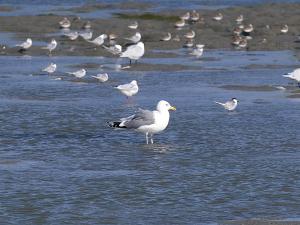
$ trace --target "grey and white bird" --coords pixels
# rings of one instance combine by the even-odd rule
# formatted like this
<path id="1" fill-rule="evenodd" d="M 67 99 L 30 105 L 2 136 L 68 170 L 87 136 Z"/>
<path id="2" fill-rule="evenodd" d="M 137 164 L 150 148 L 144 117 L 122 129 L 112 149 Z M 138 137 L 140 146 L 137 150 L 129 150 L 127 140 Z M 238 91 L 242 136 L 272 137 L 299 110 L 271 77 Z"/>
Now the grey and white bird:
<path id="1" fill-rule="evenodd" d="M 139 109 L 136 114 L 125 118 L 123 118 L 116 122 L 109 122 L 109 127 L 120 128 L 129 129 L 134 130 L 138 132 L 144 133 L 146 138 L 146 144 L 149 144 L 149 137 L 152 145 L 154 143 L 153 138 L 153 134 L 159 133 L 165 130 L 169 123 L 170 116 L 169 111 L 171 110 L 175 111 L 176 109 L 175 107 L 170 105 L 167 101 L 162 100 L 157 103 L 156 110 L 152 111 L 148 110 Z"/>
<path id="2" fill-rule="evenodd" d="M 196 48 L 194 48 L 190 54 L 191 55 L 195 56 L 196 58 L 200 58 L 203 54 L 204 49 L 204 45 L 200 44 L 198 44 L 197 43 Z"/>
<path id="3" fill-rule="evenodd" d="M 120 92 L 126 96 L 127 96 L 127 98 L 137 94 L 139 89 L 138 85 L 136 80 L 134 80 L 129 83 L 121 85 L 116 86 L 115 88 L 119 90 Z"/>
<path id="4" fill-rule="evenodd" d="M 218 102 L 216 101 L 215 103 L 220 105 L 224 107 L 226 110 L 231 111 L 235 110 L 238 104 L 238 100 L 236 98 L 232 98 L 232 99 L 224 103 Z"/>
<path id="5" fill-rule="evenodd" d="M 116 44 L 112 46 L 107 46 L 103 45 L 103 48 L 106 49 L 106 50 L 114 55 L 117 55 L 121 53 L 122 51 L 122 46 L 117 44 Z"/>
<path id="6" fill-rule="evenodd" d="M 93 32 L 91 31 L 81 31 L 80 33 L 79 31 L 79 36 L 80 36 L 85 40 L 90 40 L 92 38 L 93 34 Z"/>
<path id="7" fill-rule="evenodd" d="M 170 41 L 172 37 L 172 36 L 170 32 L 167 33 L 167 34 L 160 39 L 160 41 Z"/>
<path id="8" fill-rule="evenodd" d="M 183 36 L 188 39 L 193 39 L 195 36 L 196 35 L 194 31 L 192 30 L 188 32 Z"/>
<path id="9" fill-rule="evenodd" d="M 105 34 L 103 34 L 99 36 L 98 37 L 91 41 L 87 40 L 89 43 L 92 43 L 96 45 L 97 46 L 101 46 L 104 42 L 106 38 L 107 40 L 107 35 Z"/>
<path id="10" fill-rule="evenodd" d="M 20 47 L 20 51 L 19 49 L 20 52 L 28 50 L 32 45 L 32 40 L 31 38 L 27 38 L 26 41 L 21 43 L 22 44 L 18 44 L 15 46 Z"/>
<path id="11" fill-rule="evenodd" d="M 52 51 L 57 47 L 57 43 L 55 39 L 52 39 L 50 43 L 45 47 L 42 47 L 42 49 L 44 49 L 48 50 L 50 55 L 51 55 Z"/>
<path id="12" fill-rule="evenodd" d="M 300 68 L 295 69 L 293 72 L 292 72 L 285 74 L 282 76 L 293 80 L 295 80 L 297 82 L 299 87 L 300 87 Z"/>
<path id="13" fill-rule="evenodd" d="M 76 40 L 78 38 L 79 34 L 77 31 L 72 31 L 74 32 L 70 32 L 63 34 L 71 40 Z"/>
<path id="14" fill-rule="evenodd" d="M 284 34 L 288 33 L 288 31 L 289 29 L 287 24 L 286 24 L 280 29 L 282 30 L 280 30 L 282 34 Z"/>
<path id="15" fill-rule="evenodd" d="M 129 58 L 130 59 L 130 63 L 131 65 L 131 60 L 138 60 L 144 55 L 145 51 L 144 43 L 143 42 L 139 42 L 136 44 L 128 46 L 126 50 L 120 54 L 120 58 L 121 57 Z"/>
<path id="16" fill-rule="evenodd" d="M 178 29 L 180 29 L 184 27 L 185 25 L 185 20 L 181 19 L 179 21 L 175 22 L 174 26 Z"/>
<path id="17" fill-rule="evenodd" d="M 240 15 L 236 18 L 236 20 L 237 24 L 241 24 L 244 20 L 244 16 L 242 14 Z"/>
<path id="18" fill-rule="evenodd" d="M 83 78 L 86 74 L 86 70 L 85 69 L 81 69 L 73 72 L 67 72 L 67 73 L 76 77 L 77 78 Z"/>
<path id="19" fill-rule="evenodd" d="M 49 75 L 55 72 L 57 68 L 57 65 L 54 63 L 52 63 L 46 67 L 41 71 L 46 72 L 49 74 Z"/>
<path id="20" fill-rule="evenodd" d="M 138 27 L 138 23 L 139 22 L 135 21 L 133 22 L 127 26 L 129 27 L 127 28 L 133 29 L 137 29 Z"/>
<path id="21" fill-rule="evenodd" d="M 140 41 L 141 40 L 141 36 L 140 32 L 136 32 L 133 36 L 127 38 L 123 38 L 130 41 L 133 43 L 136 43 Z"/>
<path id="22" fill-rule="evenodd" d="M 221 21 L 223 18 L 223 14 L 221 13 L 219 13 L 212 18 L 216 21 Z"/>
<path id="23" fill-rule="evenodd" d="M 101 82 L 106 82 L 109 78 L 108 74 L 106 73 L 102 73 L 104 74 L 98 74 L 95 76 L 91 76 Z"/>

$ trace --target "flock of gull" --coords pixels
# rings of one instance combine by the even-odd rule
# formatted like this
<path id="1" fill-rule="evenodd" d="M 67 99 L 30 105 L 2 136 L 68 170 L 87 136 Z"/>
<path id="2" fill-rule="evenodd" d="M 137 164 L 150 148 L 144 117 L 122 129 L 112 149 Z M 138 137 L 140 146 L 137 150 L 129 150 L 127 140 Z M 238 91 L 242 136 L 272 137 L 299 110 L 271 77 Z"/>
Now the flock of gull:
<path id="1" fill-rule="evenodd" d="M 141 41 L 142 37 L 140 32 L 136 31 L 134 36 L 122 38 L 128 42 L 123 46 L 117 43 L 117 35 L 113 34 L 102 34 L 92 40 L 93 34 L 91 30 L 92 24 L 88 20 L 84 25 L 82 31 L 74 31 L 70 30 L 71 22 L 68 18 L 64 18 L 59 24 L 64 36 L 74 41 L 80 38 L 97 47 L 101 46 L 113 55 L 117 55 L 121 58 L 128 58 L 131 66 L 121 67 L 122 69 L 131 67 L 132 61 L 137 62 L 145 53 L 145 44 Z M 146 143 L 153 142 L 153 135 L 166 129 L 168 125 L 170 116 L 168 111 L 177 109 L 166 101 L 162 100 L 157 103 L 156 110 L 152 111 L 148 110 L 139 109 L 136 114 L 129 117 L 123 118 L 118 121 L 109 122 L 109 127 L 132 129 L 144 133 L 146 137 Z M 248 41 L 252 39 L 251 34 L 254 29 L 253 24 L 243 25 L 244 15 L 240 15 L 235 19 L 236 27 L 232 33 L 232 45 L 238 48 L 246 48 Z M 196 44 L 194 42 L 196 34 L 194 30 L 189 30 L 184 36 L 186 41 L 183 47 L 189 48 L 192 56 L 199 58 L 203 55 L 205 45 L 200 43 Z M 175 23 L 174 27 L 179 30 L 188 24 L 189 25 L 196 23 L 204 23 L 204 19 L 195 11 L 184 13 L 181 17 L 180 15 L 180 20 Z M 126 84 L 119 85 L 114 88 L 118 90 L 128 98 L 137 94 L 139 89 L 137 81 L 134 80 Z M 238 104 L 237 98 L 233 98 L 225 103 L 215 102 L 229 111 L 235 110 Z M 27 51 L 33 44 L 32 38 L 28 38 L 25 42 L 17 45 L 20 53 Z M 50 43 L 41 48 L 45 50 L 51 55 L 58 45 L 56 40 L 52 39 Z M 85 78 L 87 71 L 83 68 L 79 70 L 67 73 L 79 79 Z M 162 41 L 180 41 L 179 35 L 174 36 L 169 32 L 159 40 Z M 296 80 L 300 85 L 300 68 L 291 73 L 283 76 Z M 50 63 L 47 67 L 41 70 L 51 75 L 58 69 L 56 63 Z M 101 82 L 106 82 L 109 78 L 108 73 L 102 73 L 91 77 Z M 128 29 L 137 30 L 140 25 L 135 21 L 128 25 Z M 223 21 L 223 13 L 219 13 L 212 18 L 216 22 Z M 281 30 L 281 33 L 284 34 L 288 32 L 288 26 L 284 25 Z"/>

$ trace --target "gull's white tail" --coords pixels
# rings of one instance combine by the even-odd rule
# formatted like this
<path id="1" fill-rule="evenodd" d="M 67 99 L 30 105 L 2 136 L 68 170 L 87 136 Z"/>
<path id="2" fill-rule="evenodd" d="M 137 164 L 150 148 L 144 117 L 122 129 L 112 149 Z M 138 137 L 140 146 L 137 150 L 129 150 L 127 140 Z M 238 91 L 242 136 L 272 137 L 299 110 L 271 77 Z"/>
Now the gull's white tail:
<path id="1" fill-rule="evenodd" d="M 223 106 L 226 104 L 219 102 L 215 101 L 215 103 Z"/>

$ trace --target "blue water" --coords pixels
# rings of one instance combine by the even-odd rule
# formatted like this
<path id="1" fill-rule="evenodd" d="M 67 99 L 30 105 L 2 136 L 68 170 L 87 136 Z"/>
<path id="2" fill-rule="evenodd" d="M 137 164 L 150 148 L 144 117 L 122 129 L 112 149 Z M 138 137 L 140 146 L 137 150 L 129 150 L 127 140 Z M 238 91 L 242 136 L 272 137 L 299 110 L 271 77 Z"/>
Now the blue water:
<path id="1" fill-rule="evenodd" d="M 291 52 L 253 52 L 207 51 L 203 57 L 216 58 L 215 61 L 204 60 L 191 61 L 191 70 L 172 72 L 158 72 L 154 68 L 150 72 L 134 71 L 130 72 L 105 69 L 110 75 L 110 81 L 101 85 L 89 77 L 102 70 L 98 68 L 88 70 L 88 77 L 77 83 L 63 72 L 75 70 L 72 66 L 87 62 L 103 64 L 114 63 L 115 59 L 80 57 L 0 57 L 0 119 L 1 123 L 0 132 L 0 193 L 1 223 L 6 224 L 197 224 L 212 224 L 226 220 L 258 218 L 283 219 L 299 218 L 300 156 L 298 149 L 299 143 L 299 100 L 287 98 L 296 88 L 281 76 L 298 63 Z M 133 113 L 138 107 L 153 108 L 159 99 L 165 99 L 179 109 L 172 114 L 168 129 L 164 133 L 155 135 L 155 145 L 145 145 L 144 135 L 131 132 L 108 129 L 106 122 Z M 140 85 L 140 91 L 131 104 L 127 104 L 124 97 L 111 86 L 136 79 Z M 272 86 L 282 85 L 290 88 L 286 92 L 275 88 L 270 91 L 225 90 L 223 85 L 258 86 Z M 215 100 L 224 101 L 234 96 L 240 99 L 237 112 L 229 113 L 214 104 Z M 282 69 L 242 69 L 254 62 L 263 65 L 278 61 L 281 57 Z M 40 75 L 39 70 L 51 61 L 59 63 L 58 73 L 52 76 Z M 177 58 L 158 60 L 161 64 L 180 61 L 185 65 L 186 56 Z M 144 58 L 142 62 L 157 64 L 153 59 Z M 56 77 L 64 77 L 62 81 L 52 80 Z"/>

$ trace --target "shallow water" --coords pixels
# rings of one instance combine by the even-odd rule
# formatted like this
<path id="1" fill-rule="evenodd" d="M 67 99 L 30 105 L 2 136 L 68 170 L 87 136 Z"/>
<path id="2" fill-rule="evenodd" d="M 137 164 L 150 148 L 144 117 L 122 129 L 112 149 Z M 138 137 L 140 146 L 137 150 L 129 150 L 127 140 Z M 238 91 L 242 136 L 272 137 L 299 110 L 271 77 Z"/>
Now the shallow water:
<path id="1" fill-rule="evenodd" d="M 98 72 L 109 72 L 110 81 L 102 84 L 88 78 L 78 83 L 63 72 L 75 70 L 73 66 L 86 63 L 113 64 L 117 59 L 86 57 L 0 57 L 0 122 L 0 182 L 1 222 L 15 224 L 133 224 L 201 224 L 213 224 L 221 221 L 252 218 L 286 219 L 299 218 L 300 156 L 298 149 L 300 144 L 299 129 L 299 100 L 287 98 L 289 93 L 298 89 L 280 75 L 292 70 L 298 62 L 291 52 L 254 52 L 207 51 L 204 56 L 214 60 L 190 60 L 179 50 L 178 58 L 154 59 L 144 58 L 141 63 L 154 64 L 150 71 L 118 71 L 96 68 L 88 70 L 88 77 Z M 165 99 L 178 108 L 172 115 L 168 129 L 163 133 L 155 135 L 155 145 L 145 145 L 144 135 L 131 132 L 114 130 L 107 127 L 107 121 L 130 115 L 139 107 L 154 108 L 157 100 Z M 140 91 L 130 104 L 112 86 L 135 79 L 140 83 Z M 161 72 L 155 70 L 155 64 L 170 64 L 170 62 L 190 65 L 191 69 L 175 72 Z M 236 111 L 229 114 L 213 102 L 224 101 L 232 97 L 236 97 L 241 101 Z M 58 63 L 58 72 L 54 76 L 40 75 L 39 70 L 52 61 Z M 258 89 L 258 91 L 249 90 L 249 86 L 253 87 L 270 86 L 288 86 L 287 91 Z M 283 65 L 279 68 L 269 67 L 244 69 L 253 63 L 261 65 Z M 226 85 L 238 86 L 238 88 L 225 89 Z M 61 81 L 52 79 L 62 77 Z M 124 64 L 128 61 L 117 61 Z"/>

